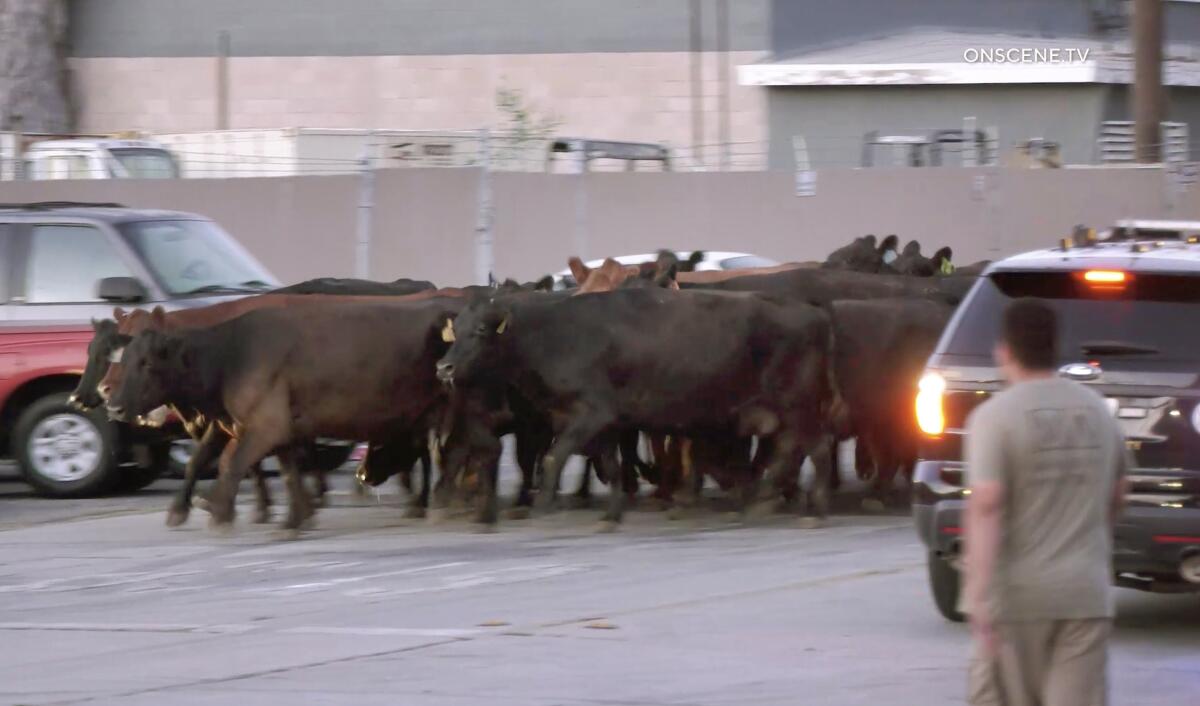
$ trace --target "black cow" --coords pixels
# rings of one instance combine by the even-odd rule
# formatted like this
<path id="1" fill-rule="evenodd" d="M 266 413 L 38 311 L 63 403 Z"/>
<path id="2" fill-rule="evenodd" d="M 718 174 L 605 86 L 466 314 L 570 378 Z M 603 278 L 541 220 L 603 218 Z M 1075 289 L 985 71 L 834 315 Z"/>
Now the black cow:
<path id="1" fill-rule="evenodd" d="M 956 305 L 975 282 L 975 277 L 954 275 L 926 278 L 897 275 L 869 274 L 858 272 L 817 268 L 813 269 L 797 269 L 767 274 L 738 277 L 718 282 L 699 284 L 679 282 L 680 289 L 689 290 L 699 289 L 732 292 L 758 292 L 798 301 L 825 305 L 839 299 L 914 298 L 934 300 Z"/>
<path id="2" fill-rule="evenodd" d="M 287 294 L 308 294 L 378 296 L 403 296 L 437 288 L 432 282 L 402 278 L 389 282 L 382 282 L 360 279 L 323 277 L 309 280 L 273 290 L 274 293 Z"/>
<path id="3" fill-rule="evenodd" d="M 384 442 L 424 435 L 439 417 L 446 395 L 434 375 L 434 364 L 448 346 L 439 336 L 443 325 L 464 305 L 462 298 L 438 298 L 415 302 L 360 304 L 327 300 L 304 307 L 257 310 L 212 327 L 165 334 L 151 329 L 135 337 L 124 351 L 125 375 L 109 402 L 110 416 L 123 421 L 165 404 L 193 410 L 220 423 L 237 441 L 227 468 L 208 498 L 214 524 L 229 524 L 233 518 L 233 501 L 238 484 L 251 465 L 274 452 L 282 464 L 294 502 L 283 529 L 296 531 L 313 513 L 299 482 L 297 467 L 304 444 L 318 437 Z"/>
<path id="4" fill-rule="evenodd" d="M 894 234 L 888 236 L 877 246 L 875 235 L 869 235 L 857 238 L 849 244 L 836 250 L 827 257 L 822 267 L 832 269 L 848 270 L 867 273 L 877 273 L 883 271 L 890 258 L 895 256 L 899 243 L 898 237 Z"/>
<path id="5" fill-rule="evenodd" d="M 834 342 L 833 368 L 837 399 L 831 421 L 835 434 L 841 438 L 857 437 L 863 458 L 873 462 L 872 493 L 864 505 L 880 508 L 897 470 L 901 467 L 910 474 L 916 458 L 918 435 L 913 407 L 918 382 L 928 359 L 953 311 L 953 307 L 939 302 L 908 299 L 861 301 L 835 301 L 830 305 Z"/>
<path id="6" fill-rule="evenodd" d="M 951 271 L 951 265 L 952 251 L 950 247 L 944 247 L 935 252 L 932 257 L 926 258 L 921 252 L 921 246 L 916 240 L 908 242 L 900 254 L 888 267 L 893 273 L 921 277 L 931 277 L 938 274 L 944 274 Z"/>
<path id="7" fill-rule="evenodd" d="M 543 460 L 543 491 L 538 504 L 552 506 L 560 472 L 567 458 L 591 445 L 607 478 L 620 478 L 615 453 L 618 432 L 628 429 L 662 433 L 724 431 L 732 427 L 741 436 L 772 438 L 776 450 L 765 473 L 770 480 L 782 473 L 797 446 L 820 452 L 818 469 L 829 471 L 822 419 L 831 394 L 827 366 L 830 342 L 828 317 L 817 308 L 763 297 L 654 289 L 628 289 L 564 299 L 500 297 L 468 306 L 453 324 L 455 343 L 438 364 L 438 377 L 458 387 L 505 379 L 525 398 L 549 415 L 556 438 Z M 625 494 L 614 486 L 605 520 L 613 525 L 621 519 Z M 818 491 L 814 507 L 823 515 L 827 499 Z"/>

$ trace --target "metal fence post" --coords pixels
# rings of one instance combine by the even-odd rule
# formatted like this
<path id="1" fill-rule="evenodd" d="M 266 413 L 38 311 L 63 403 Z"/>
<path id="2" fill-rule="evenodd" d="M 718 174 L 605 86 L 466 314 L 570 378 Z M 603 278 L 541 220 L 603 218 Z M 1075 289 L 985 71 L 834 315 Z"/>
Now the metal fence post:
<path id="1" fill-rule="evenodd" d="M 580 149 L 576 153 L 576 162 L 574 166 L 577 172 L 574 203 L 574 245 L 576 250 L 575 255 L 583 260 L 587 260 L 588 240 L 588 182 L 589 162 L 585 143 L 580 142 Z"/>
<path id="2" fill-rule="evenodd" d="M 369 279 L 369 263 L 375 183 L 375 177 L 371 152 L 372 145 L 369 143 L 364 146 L 360 167 L 359 197 L 357 209 L 356 228 L 356 243 L 354 276 L 361 279 Z"/>
<path id="3" fill-rule="evenodd" d="M 486 128 L 479 130 L 480 148 L 480 171 L 477 202 L 477 222 L 475 230 L 475 283 L 481 285 L 488 285 L 494 270 L 493 235 L 493 207 L 491 178 L 492 164 L 492 149 L 490 131 Z"/>

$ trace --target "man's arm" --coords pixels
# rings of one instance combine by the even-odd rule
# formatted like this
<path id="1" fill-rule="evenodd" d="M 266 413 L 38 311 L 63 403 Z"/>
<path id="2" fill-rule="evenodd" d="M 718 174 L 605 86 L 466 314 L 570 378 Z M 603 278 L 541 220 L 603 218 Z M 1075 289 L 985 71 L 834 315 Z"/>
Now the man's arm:
<path id="1" fill-rule="evenodd" d="M 1110 506 L 1109 521 L 1110 527 L 1115 527 L 1116 522 L 1123 512 L 1130 486 L 1127 474 L 1133 464 L 1132 455 L 1125 443 L 1124 435 L 1118 426 L 1116 436 L 1118 445 L 1116 455 L 1117 468 L 1115 470 L 1116 477 L 1113 486 L 1113 494 L 1110 500 Z"/>
<path id="2" fill-rule="evenodd" d="M 965 604 L 969 614 L 990 617 L 986 603 L 988 588 L 991 584 L 999 551 L 1006 497 L 1003 482 L 988 479 L 973 483 L 966 504 L 964 534 Z"/>
<path id="3" fill-rule="evenodd" d="M 1007 495 L 1007 458 L 1005 420 L 996 418 L 999 413 L 994 405 L 986 403 L 973 413 L 968 421 L 965 448 L 965 459 L 969 490 L 964 516 L 964 553 L 963 604 L 976 638 L 988 653 L 995 652 L 997 639 L 992 624 L 994 618 L 989 601 L 991 587 L 1001 545 Z"/>

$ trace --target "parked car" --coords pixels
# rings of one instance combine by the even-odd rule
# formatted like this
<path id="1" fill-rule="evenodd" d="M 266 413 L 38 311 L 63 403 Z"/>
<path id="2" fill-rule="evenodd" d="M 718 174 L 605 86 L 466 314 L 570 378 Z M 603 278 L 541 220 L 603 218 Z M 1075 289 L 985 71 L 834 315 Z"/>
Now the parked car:
<path id="1" fill-rule="evenodd" d="M 703 257 L 695 266 L 696 271 L 728 270 L 775 266 L 782 263 L 763 257 L 745 253 L 721 251 L 702 251 Z M 658 253 L 644 253 L 640 254 L 619 256 L 612 258 L 622 265 L 634 265 L 657 261 Z M 565 269 L 553 274 L 555 289 L 563 289 L 576 286 L 576 282 L 569 269 Z M 687 261 L 691 256 L 693 251 L 674 251 L 680 261 Z M 602 265 L 605 258 L 587 261 L 585 265 L 590 268 L 596 268 Z"/>
<path id="2" fill-rule="evenodd" d="M 170 446 L 159 433 L 110 423 L 103 409 L 84 412 L 67 402 L 86 363 L 92 319 L 111 317 L 114 306 L 163 306 L 168 309 L 205 306 L 221 300 L 265 291 L 279 286 L 274 277 L 213 221 L 190 213 L 126 208 L 118 204 L 39 203 L 0 206 L 0 370 L 0 454 L 14 458 L 24 478 L 41 494 L 57 497 L 92 495 L 116 489 L 134 489 L 149 484 L 170 464 Z"/>
<path id="3" fill-rule="evenodd" d="M 1016 297 L 1031 296 L 1044 299 L 1056 309 L 1060 322 L 1060 374 L 1094 388 L 1107 398 L 1109 407 L 1121 425 L 1135 460 L 1126 510 L 1114 529 L 1114 582 L 1119 586 L 1159 592 L 1200 591 L 1200 326 L 1200 239 L 1169 241 L 1119 238 L 1028 253 L 994 263 L 964 300 L 939 341 L 917 394 L 917 417 L 924 436 L 913 489 L 913 511 L 917 530 L 928 551 L 929 578 L 936 607 L 947 619 L 962 620 L 957 610 L 963 509 L 965 502 L 963 451 L 965 421 L 970 411 L 1003 386 L 991 356 L 1005 306 Z"/>

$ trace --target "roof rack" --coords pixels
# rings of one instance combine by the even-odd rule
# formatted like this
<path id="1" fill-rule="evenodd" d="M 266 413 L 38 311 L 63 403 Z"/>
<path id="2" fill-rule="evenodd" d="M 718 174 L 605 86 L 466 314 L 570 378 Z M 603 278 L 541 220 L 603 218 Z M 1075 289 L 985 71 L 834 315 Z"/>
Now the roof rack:
<path id="1" fill-rule="evenodd" d="M 0 210 L 21 210 L 44 211 L 71 208 L 127 208 L 124 204 L 112 202 L 84 202 L 62 201 L 47 201 L 43 202 L 19 203 L 0 203 Z"/>

